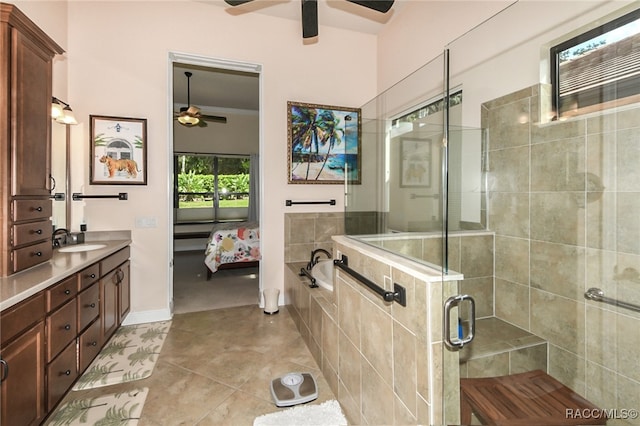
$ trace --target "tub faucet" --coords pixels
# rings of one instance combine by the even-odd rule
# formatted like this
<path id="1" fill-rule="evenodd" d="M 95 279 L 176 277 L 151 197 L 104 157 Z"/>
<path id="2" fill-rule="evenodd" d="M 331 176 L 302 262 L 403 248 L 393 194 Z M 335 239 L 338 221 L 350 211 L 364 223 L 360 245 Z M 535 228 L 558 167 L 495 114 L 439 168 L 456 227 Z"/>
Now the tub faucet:
<path id="1" fill-rule="evenodd" d="M 324 253 L 330 260 L 332 257 L 331 253 L 324 249 L 319 248 L 312 251 L 309 263 L 307 265 L 306 270 L 310 270 L 319 262 L 320 256 L 316 256 L 317 253 Z"/>
<path id="2" fill-rule="evenodd" d="M 70 236 L 70 234 L 68 230 L 64 228 L 57 228 L 52 234 L 52 242 L 53 248 L 56 248 L 61 246 L 61 240 L 63 245 L 67 243 Z M 63 233 L 64 233 L 64 237 L 57 237 L 57 235 Z"/>

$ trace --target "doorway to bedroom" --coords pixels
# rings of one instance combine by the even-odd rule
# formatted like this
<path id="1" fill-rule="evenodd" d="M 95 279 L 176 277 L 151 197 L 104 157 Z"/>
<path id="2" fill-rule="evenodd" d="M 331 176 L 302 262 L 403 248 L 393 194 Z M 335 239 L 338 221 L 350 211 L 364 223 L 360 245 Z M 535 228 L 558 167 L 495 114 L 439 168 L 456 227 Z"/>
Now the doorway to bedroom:
<path id="1" fill-rule="evenodd" d="M 260 257 L 259 222 L 260 179 L 259 162 L 260 140 L 259 119 L 260 67 L 198 57 L 179 56 L 172 63 L 173 121 L 173 177 L 172 181 L 173 209 L 173 274 L 172 297 L 174 314 L 203 311 L 238 306 L 259 304 L 260 284 L 259 261 Z"/>

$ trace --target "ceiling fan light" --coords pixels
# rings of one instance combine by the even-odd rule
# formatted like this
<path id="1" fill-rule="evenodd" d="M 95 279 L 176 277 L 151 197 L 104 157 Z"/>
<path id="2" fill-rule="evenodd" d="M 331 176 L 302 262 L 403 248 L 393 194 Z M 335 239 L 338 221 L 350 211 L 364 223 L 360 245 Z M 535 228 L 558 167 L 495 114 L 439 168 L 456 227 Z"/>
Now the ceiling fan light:
<path id="1" fill-rule="evenodd" d="M 196 117 L 185 114 L 178 117 L 178 121 L 182 124 L 186 126 L 193 126 L 198 124 L 200 120 Z"/>

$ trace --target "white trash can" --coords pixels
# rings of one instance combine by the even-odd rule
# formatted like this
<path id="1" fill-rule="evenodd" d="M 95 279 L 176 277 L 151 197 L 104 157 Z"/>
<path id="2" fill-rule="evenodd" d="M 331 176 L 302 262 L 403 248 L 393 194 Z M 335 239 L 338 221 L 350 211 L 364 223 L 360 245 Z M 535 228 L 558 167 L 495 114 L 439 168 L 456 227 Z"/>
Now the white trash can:
<path id="1" fill-rule="evenodd" d="M 276 314 L 279 312 L 278 303 L 279 293 L 279 289 L 273 288 L 268 288 L 263 291 L 263 295 L 265 303 L 264 313 L 270 315 Z"/>

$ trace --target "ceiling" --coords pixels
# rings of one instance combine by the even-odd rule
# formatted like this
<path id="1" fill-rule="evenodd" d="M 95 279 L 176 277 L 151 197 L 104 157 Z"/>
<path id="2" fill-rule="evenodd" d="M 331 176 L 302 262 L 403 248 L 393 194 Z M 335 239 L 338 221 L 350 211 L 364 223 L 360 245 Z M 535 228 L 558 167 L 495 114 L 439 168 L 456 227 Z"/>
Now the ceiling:
<path id="1" fill-rule="evenodd" d="M 223 112 L 230 109 L 259 111 L 259 79 L 257 74 L 246 73 L 184 64 L 174 64 L 173 75 L 173 97 L 175 109 L 187 105 L 187 78 L 184 73 L 188 71 L 192 72 L 191 83 L 191 104 L 202 108 L 204 113 Z M 318 38 L 322 39 L 322 26 L 326 26 L 356 31 L 376 35 L 402 7 L 404 2 L 410 0 L 396 0 L 391 10 L 385 14 L 379 13 L 344 0 L 318 0 L 318 13 L 320 29 Z M 297 21 L 301 21 L 301 0 L 256 0 L 233 8 L 222 0 L 196 0 L 212 6 L 224 8 L 225 12 L 233 16 L 249 13 L 257 13 Z M 302 29 L 299 36 L 302 43 Z"/>

